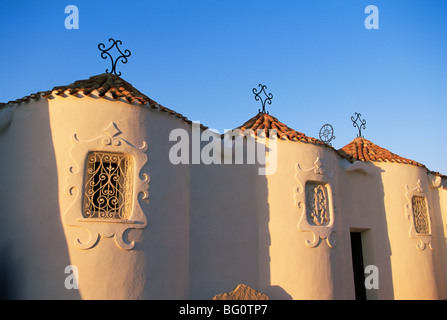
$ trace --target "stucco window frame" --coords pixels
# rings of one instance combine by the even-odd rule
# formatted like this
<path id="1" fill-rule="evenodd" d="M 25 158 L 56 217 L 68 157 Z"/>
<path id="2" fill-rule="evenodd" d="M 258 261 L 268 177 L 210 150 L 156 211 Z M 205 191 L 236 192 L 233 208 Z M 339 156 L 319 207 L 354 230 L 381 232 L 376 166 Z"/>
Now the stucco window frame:
<path id="1" fill-rule="evenodd" d="M 79 227 L 74 240 L 77 247 L 81 249 L 91 249 L 98 243 L 101 237 L 109 238 L 113 237 L 117 246 L 122 249 L 126 250 L 130 250 L 134 247 L 135 242 L 126 242 L 123 237 L 125 231 L 129 229 L 143 229 L 147 224 L 147 220 L 138 200 L 141 193 L 143 199 L 148 199 L 149 175 L 140 171 L 147 162 L 147 143 L 144 141 L 140 143 L 141 147 L 137 147 L 126 139 L 123 138 L 123 134 L 116 124 L 112 122 L 104 129 L 102 134 L 91 140 L 82 140 L 78 138 L 78 134 L 74 133 L 71 139 L 72 143 L 70 154 L 72 162 L 68 168 L 67 189 L 69 195 L 74 197 L 73 203 L 64 215 L 63 221 L 66 225 Z M 85 186 L 85 173 L 87 165 L 87 155 L 92 152 L 119 153 L 133 158 L 133 166 L 131 182 L 132 186 L 131 202 L 130 211 L 127 219 L 86 218 L 83 213 L 84 196 Z M 81 240 L 85 234 L 86 229 L 89 235 L 86 241 Z"/>
<path id="2" fill-rule="evenodd" d="M 331 248 L 334 248 L 336 244 L 336 240 L 334 236 L 336 232 L 335 227 L 335 218 L 336 206 L 334 202 L 335 197 L 333 187 L 334 184 L 332 172 L 328 172 L 322 165 L 322 163 L 319 157 L 317 157 L 314 163 L 314 167 L 306 169 L 302 169 L 299 163 L 296 164 L 295 169 L 295 178 L 298 183 L 298 187 L 294 189 L 294 197 L 295 205 L 301 212 L 300 220 L 297 225 L 297 230 L 304 232 L 311 232 L 313 235 L 313 241 L 308 240 L 304 241 L 307 247 L 312 248 L 319 246 L 321 240 L 326 240 L 327 245 Z M 309 183 L 322 185 L 326 189 L 327 195 L 327 205 L 329 216 L 329 220 L 327 224 L 323 225 L 316 225 L 308 221 L 308 209 L 306 187 Z"/>
<path id="3" fill-rule="evenodd" d="M 422 187 L 422 183 L 419 178 L 414 189 L 407 185 L 405 187 L 405 195 L 407 200 L 405 204 L 405 215 L 406 219 L 410 221 L 409 228 L 409 237 L 415 239 L 419 239 L 419 243 L 416 245 L 417 249 L 421 251 L 426 250 L 427 244 L 432 251 L 433 249 L 431 244 L 432 238 L 432 228 L 431 217 L 430 213 L 431 209 L 429 198 L 426 190 Z M 429 229 L 429 233 L 418 233 L 416 229 L 414 218 L 413 203 L 413 197 L 420 197 L 425 199 L 426 210 L 427 216 L 427 221 Z"/>

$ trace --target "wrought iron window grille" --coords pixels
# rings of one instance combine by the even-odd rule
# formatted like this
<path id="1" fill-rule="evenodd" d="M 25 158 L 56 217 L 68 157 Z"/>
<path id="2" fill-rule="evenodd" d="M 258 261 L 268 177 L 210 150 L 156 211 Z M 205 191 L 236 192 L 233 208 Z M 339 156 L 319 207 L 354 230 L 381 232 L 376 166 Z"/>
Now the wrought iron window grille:
<path id="1" fill-rule="evenodd" d="M 131 173 L 133 165 L 132 158 L 126 155 L 117 153 L 95 152 L 89 152 L 87 160 L 84 199 L 83 214 L 85 218 L 114 219 L 128 219 L 130 215 L 132 186 Z"/>
<path id="2" fill-rule="evenodd" d="M 425 197 L 415 196 L 413 196 L 412 200 L 412 204 L 413 218 L 415 230 L 417 234 L 424 234 L 422 235 L 430 234 L 430 228 L 428 216 L 427 211 L 426 201 Z"/>
<path id="3" fill-rule="evenodd" d="M 319 226 L 327 225 L 329 222 L 329 214 L 327 196 L 327 192 L 326 188 L 323 184 L 311 183 L 306 183 L 307 195 L 307 210 L 308 218 L 310 223 L 314 225 Z"/>

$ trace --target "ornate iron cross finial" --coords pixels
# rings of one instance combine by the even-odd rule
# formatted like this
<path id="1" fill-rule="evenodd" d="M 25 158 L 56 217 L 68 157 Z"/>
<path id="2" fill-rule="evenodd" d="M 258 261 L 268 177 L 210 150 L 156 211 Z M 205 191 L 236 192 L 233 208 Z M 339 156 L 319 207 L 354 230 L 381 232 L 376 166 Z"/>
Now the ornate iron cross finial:
<path id="1" fill-rule="evenodd" d="M 334 131 L 333 127 L 329 124 L 326 124 L 322 126 L 319 132 L 319 134 L 320 140 L 328 144 L 328 145 L 332 145 L 331 144 L 330 142 L 336 138 L 334 135 Z"/>
<path id="2" fill-rule="evenodd" d="M 259 112 L 266 113 L 268 114 L 269 113 L 265 111 L 265 104 L 266 102 L 271 105 L 271 100 L 273 97 L 273 95 L 271 93 L 267 94 L 265 90 L 267 89 L 267 86 L 265 85 L 259 84 L 258 86 L 261 88 L 259 92 L 254 87 L 253 90 L 252 90 L 255 95 L 255 100 L 257 101 L 261 101 L 262 107 L 262 112 L 260 108 L 259 111 Z M 263 98 L 259 95 L 263 92 L 266 97 L 265 99 L 261 99 Z"/>
<path id="3" fill-rule="evenodd" d="M 357 136 L 357 137 L 361 137 L 363 138 L 362 134 L 361 136 L 361 131 L 362 129 L 366 129 L 366 120 L 360 118 L 361 116 L 361 114 L 356 112 L 355 113 L 356 118 L 353 117 L 355 116 L 351 116 L 351 120 L 353 123 L 353 127 L 357 127 L 359 131 L 359 133 Z M 359 121 L 360 121 L 360 125 L 356 122 Z"/>
<path id="4" fill-rule="evenodd" d="M 117 75 L 116 70 L 116 64 L 121 58 L 123 64 L 126 64 L 128 60 L 126 59 L 131 55 L 130 51 L 126 49 L 123 53 L 118 46 L 122 44 L 123 43 L 119 40 L 115 40 L 111 37 L 108 42 L 112 42 L 112 44 L 108 49 L 104 49 L 105 45 L 102 43 L 99 44 L 98 47 L 101 52 L 101 57 L 106 60 L 108 56 L 109 57 L 112 63 L 112 70 L 109 72 L 107 68 L 105 73 L 112 73 L 119 76 L 120 77 L 121 73 L 120 71 Z M 115 47 L 121 55 L 117 57 L 114 61 L 111 54 L 108 51 Z"/>

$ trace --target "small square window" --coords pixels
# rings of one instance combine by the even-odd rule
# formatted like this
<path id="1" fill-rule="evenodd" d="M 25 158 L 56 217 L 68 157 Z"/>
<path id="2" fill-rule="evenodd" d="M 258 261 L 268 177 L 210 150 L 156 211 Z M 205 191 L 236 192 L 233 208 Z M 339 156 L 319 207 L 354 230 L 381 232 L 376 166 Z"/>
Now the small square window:
<path id="1" fill-rule="evenodd" d="M 129 219 L 131 205 L 132 183 L 131 179 L 132 165 L 132 158 L 124 154 L 117 153 L 97 152 L 90 152 L 87 157 L 84 191 L 84 197 L 83 214 L 85 218 L 114 219 Z"/>

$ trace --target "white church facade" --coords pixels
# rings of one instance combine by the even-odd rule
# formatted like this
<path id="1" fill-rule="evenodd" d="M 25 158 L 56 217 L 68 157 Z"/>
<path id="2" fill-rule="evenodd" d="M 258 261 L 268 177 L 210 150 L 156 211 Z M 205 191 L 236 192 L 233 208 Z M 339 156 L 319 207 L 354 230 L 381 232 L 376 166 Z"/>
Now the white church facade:
<path id="1" fill-rule="evenodd" d="M 356 138 L 340 150 L 288 127 L 273 116 L 260 112 L 237 129 L 242 135 L 259 130 L 276 130 L 277 136 L 253 135 L 257 150 L 263 145 L 275 158 L 269 158 L 271 172 L 260 174 L 268 165 L 247 160 L 249 143 L 241 144 L 246 156 L 241 164 L 235 160 L 237 137 L 213 139 L 221 148 L 219 153 L 213 152 L 214 163 L 195 162 L 194 138 L 206 130 L 182 115 L 157 103 L 116 75 L 102 74 L 0 105 L 0 284 L 2 297 L 14 299 L 211 299 L 218 294 L 231 291 L 239 284 L 244 284 L 274 299 L 447 299 L 447 177 L 429 170 L 424 165 L 397 155 L 363 138 Z M 67 277 L 76 270 L 76 288 L 67 288 Z M 190 139 L 189 149 L 175 149 L 183 138 L 182 133 Z M 200 140 L 199 151 L 209 147 L 208 141 Z M 188 161 L 171 162 L 173 154 Z"/>

